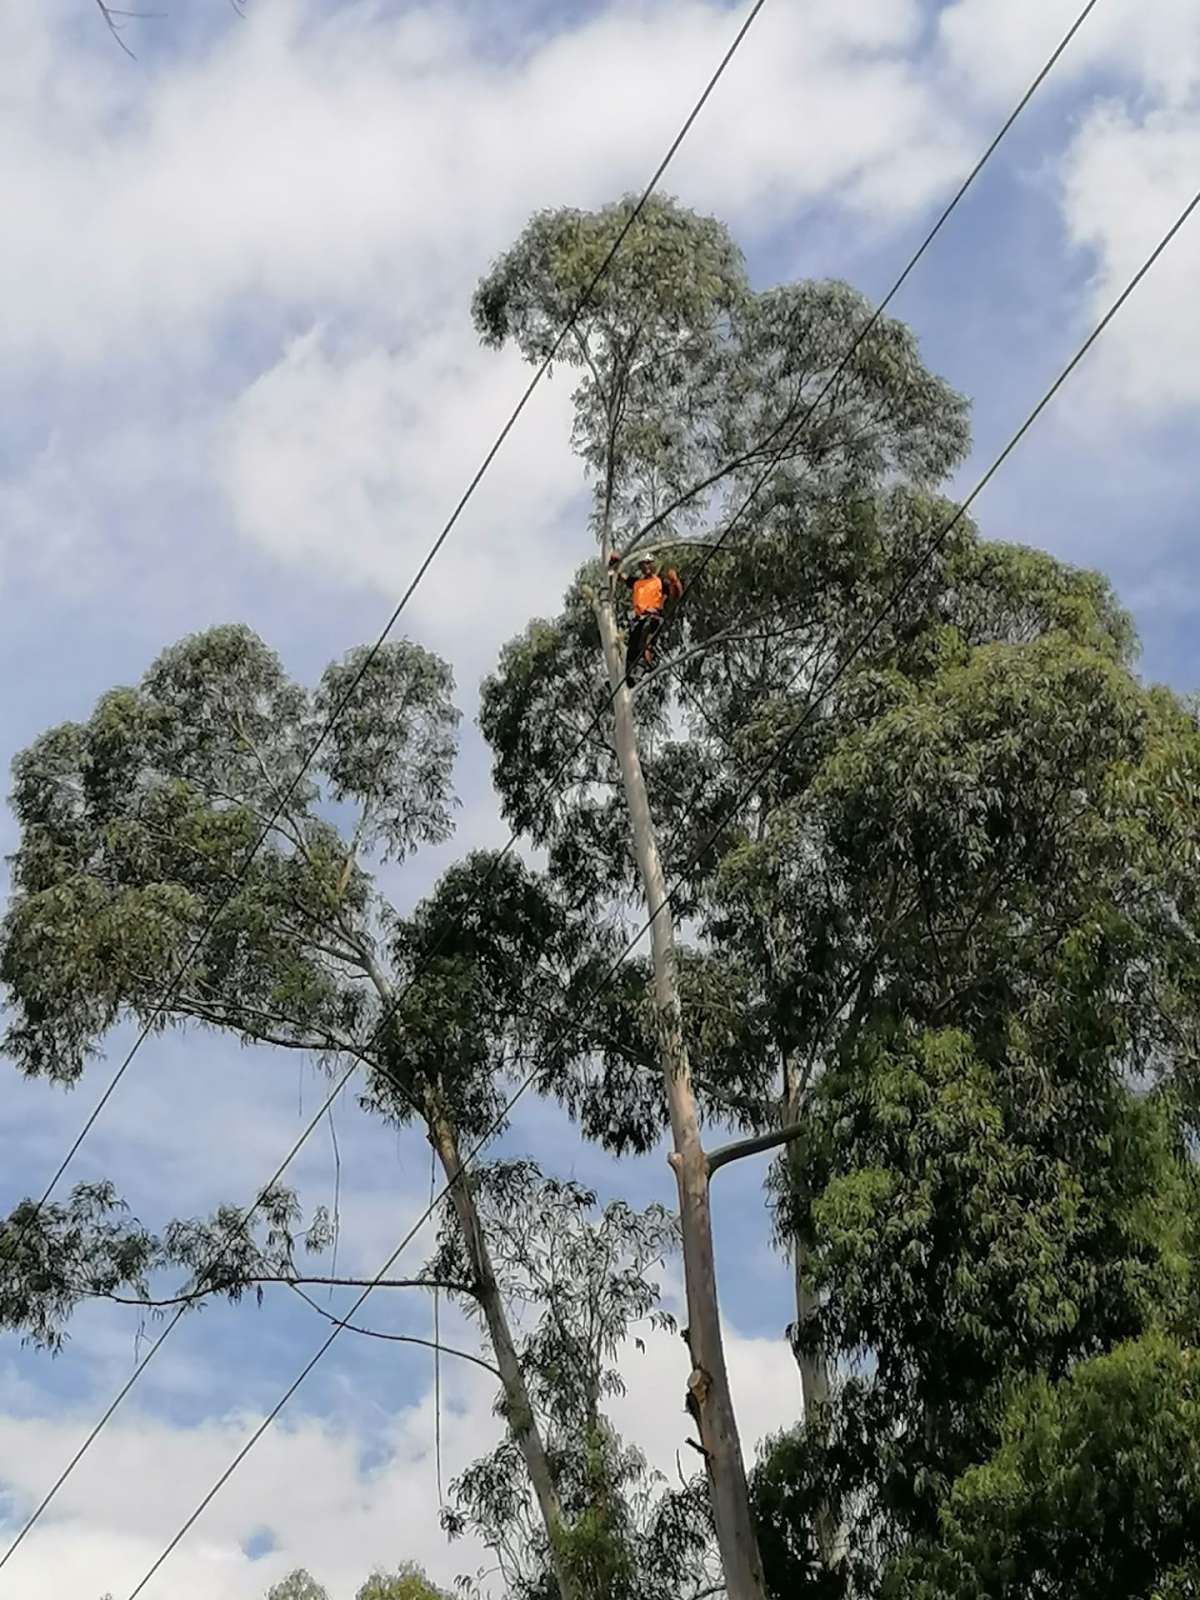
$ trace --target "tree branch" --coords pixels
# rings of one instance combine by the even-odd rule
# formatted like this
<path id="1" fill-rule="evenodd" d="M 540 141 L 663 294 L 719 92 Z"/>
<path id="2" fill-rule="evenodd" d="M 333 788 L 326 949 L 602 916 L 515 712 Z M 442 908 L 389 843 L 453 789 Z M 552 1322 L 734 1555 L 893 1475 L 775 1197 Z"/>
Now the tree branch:
<path id="1" fill-rule="evenodd" d="M 790 419 L 786 412 L 783 419 L 758 443 L 720 465 L 717 469 L 678 494 L 666 507 L 641 526 L 634 534 L 621 552 L 622 560 L 643 543 L 654 530 L 685 505 L 732 473 L 748 465 L 761 455 L 785 427 Z"/>
<path id="2" fill-rule="evenodd" d="M 177 995 L 172 1011 L 197 1022 L 244 1033 L 253 1042 L 319 1055 L 328 1053 L 349 1055 L 379 1071 L 379 1062 L 351 1040 L 323 1031 L 303 1036 L 306 1024 L 285 1014 L 268 1011 L 239 1000 L 234 1006 L 218 998 L 211 1001 L 186 993 Z M 296 1029 L 296 1035 L 291 1037 L 272 1032 L 264 1024 L 278 1024 Z M 149 987 L 154 987 L 146 975 L 137 975 Z"/>
<path id="3" fill-rule="evenodd" d="M 576 324 L 572 324 L 571 330 L 576 343 L 589 369 L 607 416 L 611 413 L 612 408 L 604 386 L 586 340 Z"/>
<path id="4" fill-rule="evenodd" d="M 92 1290 L 84 1291 L 86 1298 L 107 1300 L 117 1304 L 155 1309 L 194 1302 L 212 1295 L 225 1293 L 230 1287 L 266 1284 L 283 1284 L 301 1293 L 297 1286 L 303 1284 L 318 1286 L 365 1288 L 370 1284 L 373 1288 L 416 1288 L 445 1291 L 474 1298 L 474 1291 L 466 1285 L 453 1280 L 428 1278 L 367 1280 L 333 1276 L 293 1276 L 281 1274 L 255 1274 L 228 1286 L 212 1285 L 161 1298 L 130 1296 Z"/>
<path id="5" fill-rule="evenodd" d="M 437 1353 L 453 1356 L 480 1367 L 498 1380 L 503 1381 L 499 1369 L 483 1358 L 464 1351 L 416 1336 L 389 1333 L 360 1326 L 335 1316 L 293 1284 L 293 1288 L 297 1294 L 312 1310 L 336 1327 L 359 1335 L 389 1342 L 398 1342 L 435 1350 Z"/>
<path id="6" fill-rule="evenodd" d="M 800 1122 L 754 1137 L 732 1142 L 708 1154 L 706 1160 L 706 1167 L 709 1178 L 724 1165 L 752 1155 L 772 1150 L 793 1141 L 801 1135 L 807 1124 Z"/>
<path id="7" fill-rule="evenodd" d="M 130 59 L 136 60 L 134 54 L 120 37 L 120 24 L 116 21 L 117 13 L 102 0 L 94 0 L 110 32 L 118 45 Z"/>

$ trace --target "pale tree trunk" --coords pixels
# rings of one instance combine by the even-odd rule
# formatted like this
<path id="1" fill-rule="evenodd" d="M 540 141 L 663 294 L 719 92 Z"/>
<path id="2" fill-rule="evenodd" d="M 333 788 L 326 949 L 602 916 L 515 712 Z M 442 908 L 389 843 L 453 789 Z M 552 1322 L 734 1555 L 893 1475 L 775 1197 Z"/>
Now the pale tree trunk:
<path id="1" fill-rule="evenodd" d="M 824 1351 L 804 1349 L 797 1340 L 794 1352 L 800 1376 L 805 1426 L 823 1430 L 828 1425 L 831 1384 L 829 1364 Z M 811 1324 L 818 1310 L 818 1301 L 808 1279 L 808 1246 L 797 1233 L 792 1240 L 792 1249 L 797 1335 Z M 844 1535 L 830 1507 L 823 1503 L 817 1513 L 815 1530 L 821 1558 L 826 1568 L 833 1568 L 841 1561 L 844 1551 Z M 785 1091 L 782 1112 L 782 1127 L 794 1127 L 803 1113 L 802 1087 L 793 1063 L 785 1066 Z M 787 1147 L 786 1158 L 790 1182 L 798 1190 L 803 1186 L 804 1178 L 799 1147 L 793 1142 Z"/>
<path id="2" fill-rule="evenodd" d="M 630 694 L 624 683 L 624 660 L 610 593 L 597 596 L 595 608 L 608 675 L 614 692 L 615 742 L 630 818 L 636 857 L 650 916 L 658 1036 L 674 1145 L 671 1161 L 678 1187 L 689 1324 L 686 1334 L 693 1364 L 688 1384 L 688 1408 L 697 1423 L 706 1460 L 727 1600 L 765 1600 L 764 1578 L 750 1511 L 747 1482 L 727 1374 L 718 1304 L 710 1210 L 709 1180 L 684 1039 L 678 986 L 674 926 L 637 746 Z M 601 555 L 606 563 L 610 548 L 606 537 Z"/>
<path id="3" fill-rule="evenodd" d="M 504 1392 L 510 1430 L 519 1447 L 546 1531 L 554 1575 L 562 1600 L 585 1600 L 582 1591 L 565 1567 L 560 1541 L 564 1530 L 562 1508 L 517 1353 L 487 1245 L 486 1236 L 460 1156 L 456 1129 L 438 1092 L 427 1086 L 423 1095 L 423 1112 L 431 1142 L 441 1162 L 473 1275 L 475 1292 L 485 1321 Z M 395 1004 L 392 982 L 379 966 L 366 941 L 359 940 L 356 947 L 363 967 L 389 1015 Z"/>
<path id="4" fill-rule="evenodd" d="M 455 1211 L 504 1392 L 508 1424 L 521 1453 L 547 1534 L 554 1574 L 562 1600 L 582 1600 L 582 1593 L 564 1564 L 560 1544 L 564 1527 L 561 1507 L 495 1275 L 485 1235 L 467 1176 L 463 1171 L 455 1130 L 434 1096 L 427 1096 L 430 1135 L 445 1173 Z"/>

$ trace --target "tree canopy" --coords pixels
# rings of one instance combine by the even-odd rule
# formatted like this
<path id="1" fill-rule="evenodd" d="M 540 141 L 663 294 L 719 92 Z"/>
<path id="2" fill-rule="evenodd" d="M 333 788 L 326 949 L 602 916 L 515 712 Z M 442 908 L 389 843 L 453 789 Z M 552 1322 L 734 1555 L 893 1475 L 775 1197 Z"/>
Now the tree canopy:
<path id="1" fill-rule="evenodd" d="M 1195 704 L 1140 678 L 1134 625 L 1105 578 L 1022 544 L 990 541 L 947 492 L 969 445 L 966 401 L 926 366 L 912 332 L 837 281 L 755 288 L 726 227 L 659 195 L 646 206 L 556 359 L 574 384 L 573 445 L 591 496 L 576 572 L 555 615 L 531 618 L 482 684 L 479 715 L 504 816 L 546 868 L 494 851 L 463 854 L 415 904 L 392 869 L 451 836 L 458 715 L 449 665 L 411 641 L 351 652 L 306 688 L 247 627 L 217 627 L 168 647 L 136 687 L 111 689 L 86 721 L 51 729 L 16 759 L 13 894 L 0 934 L 8 1055 L 20 1072 L 75 1082 L 119 1022 L 224 1030 L 245 1042 L 355 1070 L 363 1113 L 425 1134 L 447 1179 L 435 1250 L 406 1288 L 455 1296 L 497 1381 L 501 1438 L 451 1484 L 443 1525 L 483 1541 L 490 1568 L 462 1588 L 518 1600 L 794 1600 L 1184 1599 L 1200 1585 L 1198 1404 L 1200 1041 L 1200 715 Z M 304 1284 L 304 1252 L 325 1249 L 332 1222 L 285 1186 L 198 1217 L 143 1223 L 104 1180 L 38 1208 L 21 1202 L 0 1232 L 0 1323 L 55 1348 L 82 1297 L 160 1301 L 164 1270 L 187 1269 L 186 1303 Z M 728 1162 L 767 1153 L 761 1230 L 790 1261 L 796 1383 L 745 1484 L 711 1242 Z M 540 212 L 482 279 L 471 309 L 481 339 L 540 362 L 630 214 L 629 199 L 599 210 Z M 465 1164 L 525 1081 L 612 1156 L 669 1148 L 678 1209 L 602 1194 L 516 1154 Z M 697 1447 L 696 1475 L 662 1480 L 607 1415 L 646 1329 L 678 1333 L 680 1441 Z M 651 546 L 685 581 L 652 674 L 631 697 L 620 678 L 622 609 L 607 557 Z M 357 1600 L 438 1600 L 422 1573 L 371 1576 Z M 677 1331 L 659 1300 L 671 1257 L 682 1256 L 688 1319 Z M 268 1600 L 328 1600 L 319 1583 L 297 1571 Z M 305 769 L 316 732 L 343 701 L 331 734 Z M 651 911 L 649 949 L 622 952 Z"/>

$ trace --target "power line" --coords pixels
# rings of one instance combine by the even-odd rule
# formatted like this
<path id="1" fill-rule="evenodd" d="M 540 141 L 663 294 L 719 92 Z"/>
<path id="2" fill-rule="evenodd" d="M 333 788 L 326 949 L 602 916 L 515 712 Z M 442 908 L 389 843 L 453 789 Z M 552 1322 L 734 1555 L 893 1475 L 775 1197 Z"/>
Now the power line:
<path id="1" fill-rule="evenodd" d="M 392 615 L 277 804 L 231 884 L 184 957 L 183 963 L 44 1191 L 33 1216 L 45 1204 L 144 1041 L 177 991 L 179 982 L 235 894 L 259 849 L 280 817 L 433 560 L 586 304 L 765 2 L 758 0 L 642 195 L 636 207 L 519 402 Z M 1097 0 L 1088 1 L 960 186 L 876 309 L 865 323 L 791 433 L 763 471 L 700 564 L 676 610 L 680 610 L 725 541 L 885 311 L 1095 7 Z M 612 692 L 574 748 L 542 790 L 538 803 L 548 794 L 612 704 L 619 689 Z M 630 547 L 635 548 L 664 519 L 662 513 L 640 528 Z M 756 450 L 788 424 L 799 405 L 798 399 Z M 518 838 L 513 833 L 501 854 L 501 860 Z"/>
<path id="2" fill-rule="evenodd" d="M 594 1000 L 657 917 L 668 906 L 689 872 L 770 770 L 787 754 L 823 699 L 842 678 L 887 617 L 1001 467 L 1187 221 L 1200 202 L 1198 191 L 1165 235 L 963 501 L 900 582 L 793 727 L 755 774 L 752 785 L 742 792 L 681 873 L 667 895 L 635 933 L 587 998 Z M 376 1285 L 387 1273 L 464 1171 L 510 1116 L 517 1102 L 536 1079 L 538 1068 L 536 1062 L 492 1125 L 461 1161 L 459 1173 L 423 1211 L 373 1278 L 236 1455 L 127 1598 L 135 1600 L 338 1337 L 345 1323 L 356 1315 Z"/>
<path id="3" fill-rule="evenodd" d="M 974 182 L 1061 57 L 1094 8 L 1098 0 L 1088 0 L 956 192 L 878 306 L 874 310 L 792 430 L 754 482 L 717 540 L 709 547 L 676 608 L 677 615 L 732 531 L 786 455 L 869 333 L 874 328 Z M 629 547 L 633 550 L 669 515 L 679 508 L 679 503 L 642 526 Z M 800 404 L 798 397 L 768 437 L 774 437 L 793 417 Z M 670 670 L 669 662 L 661 670 Z"/>
<path id="4" fill-rule="evenodd" d="M 997 149 L 1058 62 L 1098 2 L 1088 0 L 923 239 L 882 300 L 868 318 L 816 394 L 753 483 L 716 540 L 709 545 L 672 614 L 677 617 L 695 591 L 707 569 L 765 485 L 792 447 L 865 339 L 871 333 Z M 639 528 L 626 547 L 626 555 L 640 547 L 653 530 L 696 495 L 732 470 L 728 465 L 698 488 L 694 487 Z M 539 806 L 609 709 L 620 690 L 620 685 L 601 706 L 575 746 L 537 798 Z M 791 423 L 802 406 L 798 395 L 769 433 L 754 446 L 755 455 Z M 660 673 L 668 676 L 674 669 L 669 659 L 642 680 L 644 686 Z M 516 840 L 515 833 L 505 847 L 505 854 Z"/>
<path id="5" fill-rule="evenodd" d="M 724 528 L 718 540 L 709 548 L 680 604 L 684 604 L 709 565 L 867 335 L 891 302 L 1093 9 L 1097 0 L 1089 0 L 947 205 L 887 294 L 850 346 Z M 101 1416 L 51 1488 L 0 1559 L 2 1569 L 118 1408 L 181 1318 L 187 1306 L 183 1302 Z M 250 861 L 285 808 L 317 750 L 341 712 L 369 663 L 370 656 L 327 722 L 320 739 L 283 795 L 226 897 L 209 920 L 155 1014 L 156 1018 L 171 1000 L 190 960 L 233 895 Z M 251 1206 L 238 1218 L 236 1228 L 242 1231 L 357 1070 L 357 1059 L 337 1081 L 322 1107 L 306 1127 Z M 643 205 L 760 9 L 763 0 L 752 11 L 639 202 Z M 543 804 L 616 699 L 620 685 L 599 708 L 572 749 L 541 789 L 535 804 Z M 43 1205 L 132 1059 L 155 1018 L 153 1016 L 109 1086 L 38 1205 Z M 367 1042 L 368 1049 L 445 941 L 448 930 L 444 929 L 425 956 L 422 964 L 386 1011 Z M 493 861 L 478 890 L 482 894 L 519 838 L 516 830 Z M 464 496 L 438 542 L 440 546 L 503 439 L 502 435 Z M 377 652 L 436 551 L 436 544 L 373 650 Z M 576 318 L 632 223 L 631 217 L 573 315 Z M 799 408 L 798 398 L 759 448 L 786 427 Z M 511 427 L 548 362 L 539 371 L 507 426 Z M 220 1254 L 197 1275 L 198 1285 L 223 1259 Z M 635 545 L 655 524 L 648 524 L 635 538 Z M 233 1233 L 226 1234 L 225 1245 L 234 1237 Z M 574 323 L 567 324 L 559 342 Z M 670 663 L 657 670 L 670 671 Z"/>
<path id="6" fill-rule="evenodd" d="M 591 297 L 765 5 L 766 0 L 755 1 L 586 288 L 463 493 L 380 634 L 330 712 L 318 736 L 288 784 L 224 894 L 204 922 L 119 1067 L 54 1174 L 31 1214 L 24 1221 L 20 1238 L 30 1229 L 146 1040 L 177 993 L 182 979 L 241 885 L 252 862 L 280 818 L 328 736 L 345 711 L 359 685 L 461 515 Z M 2 1569 L 178 1321 L 178 1314 L 164 1329 L 29 1520 L 0 1558 Z M 238 1226 L 242 1229 L 320 1120 L 320 1114 L 307 1128 Z M 342 1076 L 326 1104 L 330 1106 L 357 1067 L 357 1063 Z"/>
<path id="7" fill-rule="evenodd" d="M 767 0 L 756 0 L 595 273 L 451 513 L 381 632 L 327 717 L 319 733 L 240 866 L 227 893 L 210 912 L 119 1067 L 54 1174 L 24 1227 L 28 1228 L 44 1206 L 139 1051 L 173 999 L 184 976 L 244 880 L 246 873 L 333 729 L 343 715 L 362 681 L 509 435 L 595 291 L 764 6 Z"/>

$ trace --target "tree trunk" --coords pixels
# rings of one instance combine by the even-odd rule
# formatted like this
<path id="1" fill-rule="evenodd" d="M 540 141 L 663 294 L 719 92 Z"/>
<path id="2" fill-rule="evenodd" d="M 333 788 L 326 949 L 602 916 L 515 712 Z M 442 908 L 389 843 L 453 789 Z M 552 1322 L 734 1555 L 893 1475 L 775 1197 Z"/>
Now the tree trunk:
<path id="1" fill-rule="evenodd" d="M 508 1425 L 520 1449 L 549 1539 L 551 1562 L 562 1600 L 584 1600 L 562 1557 L 561 1536 L 564 1530 L 563 1514 L 493 1268 L 483 1228 L 469 1182 L 462 1169 L 456 1132 L 435 1097 L 429 1094 L 427 1101 L 430 1134 L 444 1171 L 473 1274 L 479 1303 L 485 1320 L 504 1391 Z"/>
<path id="2" fill-rule="evenodd" d="M 828 1404 L 831 1389 L 828 1365 L 823 1352 L 809 1353 L 796 1345 L 795 1356 L 800 1374 L 806 1424 L 817 1421 Z M 807 1279 L 807 1250 L 804 1240 L 793 1236 L 792 1251 L 797 1332 L 804 1330 L 814 1317 L 819 1305 Z M 799 1081 L 794 1065 L 790 1061 L 784 1069 L 785 1091 L 782 1107 L 781 1127 L 794 1126 L 800 1119 L 803 1109 L 803 1098 Z M 787 1146 L 786 1159 L 790 1182 L 796 1190 L 801 1190 L 805 1181 L 800 1152 L 796 1144 Z"/>
<path id="3" fill-rule="evenodd" d="M 800 1376 L 805 1426 L 821 1428 L 827 1425 L 831 1388 L 829 1365 L 824 1352 L 803 1349 L 798 1339 L 793 1348 Z M 795 1234 L 792 1246 L 797 1336 L 814 1320 L 819 1303 L 807 1276 L 808 1248 L 803 1238 Z M 827 1568 L 834 1568 L 843 1557 L 844 1536 L 830 1507 L 823 1504 L 818 1511 L 815 1530 L 822 1561 Z M 803 1112 L 803 1096 L 794 1065 L 789 1062 L 785 1067 L 785 1092 L 782 1110 L 782 1126 L 795 1126 Z M 805 1181 L 799 1148 L 794 1144 L 787 1146 L 786 1159 L 791 1184 L 799 1191 Z"/>
<path id="4" fill-rule="evenodd" d="M 673 922 L 637 747 L 630 694 L 624 684 L 624 660 L 610 597 L 597 596 L 595 608 L 608 673 L 614 694 L 615 742 L 630 817 L 636 856 L 649 912 L 659 1043 L 674 1144 L 671 1162 L 678 1186 L 689 1324 L 686 1334 L 693 1365 L 688 1384 L 688 1408 L 697 1423 L 706 1459 L 727 1600 L 766 1600 L 762 1568 L 750 1511 L 747 1483 L 726 1367 L 716 1285 L 708 1178 L 682 1026 Z M 605 539 L 602 555 L 606 562 L 610 551 Z"/>
<path id="5" fill-rule="evenodd" d="M 495 1275 L 478 1211 L 461 1163 L 456 1130 L 436 1090 L 426 1086 L 423 1110 L 430 1139 L 443 1167 L 475 1282 L 475 1291 L 485 1320 L 504 1391 L 509 1427 L 519 1446 L 547 1533 L 553 1570 L 562 1600 L 585 1600 L 563 1560 L 561 1537 L 565 1529 L 561 1507 Z M 393 986 L 372 955 L 365 942 L 359 948 L 360 959 L 386 1010 L 394 1006 Z"/>

